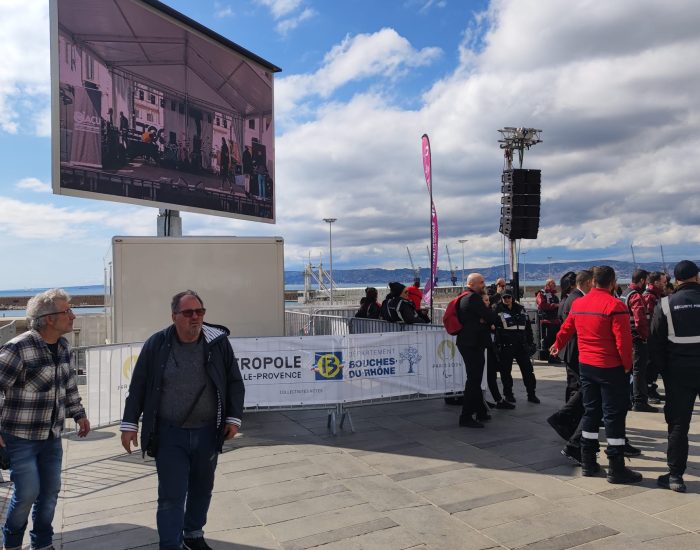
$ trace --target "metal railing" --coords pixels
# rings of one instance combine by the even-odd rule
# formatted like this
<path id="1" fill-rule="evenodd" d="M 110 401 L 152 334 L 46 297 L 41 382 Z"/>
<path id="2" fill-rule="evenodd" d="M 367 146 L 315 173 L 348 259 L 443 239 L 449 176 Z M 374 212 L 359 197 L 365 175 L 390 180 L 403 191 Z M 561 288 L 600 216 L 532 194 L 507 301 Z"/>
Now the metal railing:
<path id="1" fill-rule="evenodd" d="M 16 321 L 12 321 L 7 324 L 0 326 L 0 345 L 4 344 L 16 336 Z"/>
<path id="2" fill-rule="evenodd" d="M 396 332 L 433 330 L 445 330 L 441 325 L 422 323 L 409 324 L 388 322 L 380 319 L 353 318 L 349 320 L 349 334 L 356 334 Z"/>

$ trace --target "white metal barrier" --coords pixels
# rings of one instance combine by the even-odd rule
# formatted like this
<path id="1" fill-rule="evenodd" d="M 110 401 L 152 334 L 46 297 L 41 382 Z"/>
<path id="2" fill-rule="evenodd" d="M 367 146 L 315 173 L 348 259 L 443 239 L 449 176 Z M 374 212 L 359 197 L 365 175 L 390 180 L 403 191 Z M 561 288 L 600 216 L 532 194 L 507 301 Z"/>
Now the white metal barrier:
<path id="1" fill-rule="evenodd" d="M 329 428 L 335 434 L 335 420 L 347 418 L 348 407 L 389 401 L 441 397 L 461 392 L 464 386 L 465 370 L 453 338 L 443 331 L 421 330 L 390 333 L 356 334 L 299 337 L 240 338 L 231 340 L 246 387 L 245 407 L 248 411 L 320 408 L 329 409 Z M 96 427 L 110 425 L 120 421 L 132 371 L 142 343 L 80 348 L 75 355 L 85 362 L 86 384 L 80 389 L 91 424 Z"/>

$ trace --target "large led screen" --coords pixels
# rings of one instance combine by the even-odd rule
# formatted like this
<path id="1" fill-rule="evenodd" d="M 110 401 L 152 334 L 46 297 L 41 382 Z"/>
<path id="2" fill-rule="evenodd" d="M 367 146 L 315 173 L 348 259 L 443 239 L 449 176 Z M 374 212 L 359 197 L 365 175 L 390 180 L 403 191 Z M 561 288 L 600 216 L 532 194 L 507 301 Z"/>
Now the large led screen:
<path id="1" fill-rule="evenodd" d="M 274 157 L 273 74 L 280 69 L 155 0 L 51 0 L 52 52 L 53 187 L 55 193 L 227 216 L 274 223 L 276 187 Z"/>

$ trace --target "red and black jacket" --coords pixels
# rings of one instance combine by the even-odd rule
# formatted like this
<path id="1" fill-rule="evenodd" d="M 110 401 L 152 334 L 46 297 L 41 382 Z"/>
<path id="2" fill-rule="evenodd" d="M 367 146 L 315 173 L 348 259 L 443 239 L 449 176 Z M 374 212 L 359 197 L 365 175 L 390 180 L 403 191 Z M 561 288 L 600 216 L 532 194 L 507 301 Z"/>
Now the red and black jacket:
<path id="1" fill-rule="evenodd" d="M 558 333 L 555 344 L 561 350 L 575 333 L 578 337 L 579 363 L 602 368 L 613 368 L 621 365 L 628 373 L 632 368 L 632 337 L 628 310 L 624 303 L 610 294 L 606 289 L 594 288 L 589 293 L 573 302 L 570 312 Z"/>

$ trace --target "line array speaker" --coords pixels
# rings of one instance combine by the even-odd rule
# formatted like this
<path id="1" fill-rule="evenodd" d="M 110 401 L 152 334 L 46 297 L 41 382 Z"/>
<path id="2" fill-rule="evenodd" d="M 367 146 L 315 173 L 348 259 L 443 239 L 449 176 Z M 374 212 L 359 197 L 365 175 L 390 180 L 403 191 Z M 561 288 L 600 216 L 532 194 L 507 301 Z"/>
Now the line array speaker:
<path id="1" fill-rule="evenodd" d="M 536 239 L 539 227 L 541 194 L 541 170 L 512 169 L 504 171 L 501 178 L 502 184 L 501 188 L 503 195 L 501 199 L 501 215 L 499 231 L 510 239 Z"/>

